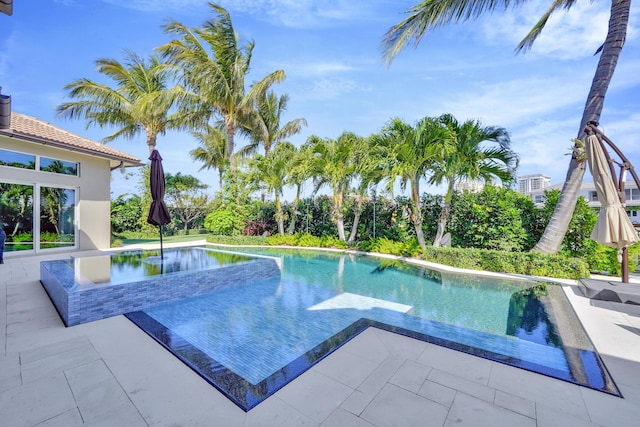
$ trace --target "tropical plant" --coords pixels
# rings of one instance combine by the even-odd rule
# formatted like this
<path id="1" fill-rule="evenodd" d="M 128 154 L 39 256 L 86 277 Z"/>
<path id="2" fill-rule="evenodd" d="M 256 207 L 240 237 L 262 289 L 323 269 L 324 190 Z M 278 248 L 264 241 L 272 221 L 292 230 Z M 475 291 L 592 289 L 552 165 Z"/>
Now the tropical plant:
<path id="1" fill-rule="evenodd" d="M 382 43 L 385 60 L 389 63 L 411 40 L 417 45 L 424 35 L 443 25 L 477 18 L 485 14 L 521 5 L 522 1 L 510 2 L 506 0 L 493 2 L 475 1 L 424 0 L 406 11 L 410 15 L 387 31 Z M 608 31 L 604 42 L 595 52 L 600 54 L 598 63 L 586 101 L 581 121 L 578 130 L 578 139 L 583 138 L 585 125 L 590 122 L 599 122 L 605 97 L 625 41 L 628 25 L 631 0 L 612 0 Z M 544 253 L 555 253 L 559 250 L 569 226 L 579 193 L 585 170 L 584 160 L 576 154 L 578 146 L 574 144 L 574 151 L 558 203 L 541 239 L 533 250 Z M 540 19 L 517 47 L 517 51 L 525 51 L 531 48 L 536 39 L 541 33 L 552 14 L 562 9 L 568 10 L 578 2 L 574 0 L 554 0 Z"/>
<path id="2" fill-rule="evenodd" d="M 287 174 L 290 168 L 291 162 L 296 152 L 295 148 L 291 143 L 285 142 L 279 142 L 275 146 L 266 156 L 257 155 L 249 162 L 250 168 L 257 180 L 266 184 L 266 188 L 274 193 L 276 209 L 275 218 L 278 225 L 278 230 L 279 234 L 284 235 L 284 213 L 281 201 L 283 190 L 287 182 Z"/>
<path id="3" fill-rule="evenodd" d="M 294 119 L 286 123 L 281 125 L 281 117 L 286 108 L 289 97 L 285 94 L 278 97 L 273 91 L 259 93 L 254 101 L 256 114 L 251 117 L 252 120 L 247 124 L 251 142 L 239 151 L 240 155 L 247 156 L 255 153 L 259 145 L 262 144 L 266 157 L 274 145 L 300 132 L 307 123 L 305 119 L 301 118 Z"/>
<path id="4" fill-rule="evenodd" d="M 228 166 L 229 160 L 227 154 L 228 145 L 227 144 L 227 136 L 223 129 L 219 127 L 215 127 L 207 124 L 204 131 L 192 132 L 192 134 L 198 143 L 198 147 L 189 152 L 192 159 L 203 163 L 203 166 L 198 170 L 209 169 L 217 169 L 219 176 L 219 191 L 223 190 L 223 176 Z"/>
<path id="5" fill-rule="evenodd" d="M 438 229 L 432 246 L 439 246 L 448 220 L 451 202 L 456 183 L 463 179 L 480 180 L 490 184 L 496 177 L 504 183 L 509 184 L 515 180 L 515 170 L 518 164 L 518 156 L 511 150 L 509 134 L 504 128 L 489 126 L 484 128 L 478 120 L 468 120 L 463 123 L 458 122 L 451 114 L 445 114 L 439 117 L 439 121 L 449 129 L 454 150 L 435 162 L 429 182 L 435 185 L 446 184 L 446 190 L 443 207 L 438 222 Z M 496 143 L 497 147 L 491 146 L 487 147 L 486 143 Z"/>
<path id="6" fill-rule="evenodd" d="M 357 176 L 359 158 L 356 154 L 359 150 L 358 146 L 366 144 L 366 140 L 351 132 L 343 132 L 336 140 L 325 139 L 312 135 L 308 140 L 312 147 L 313 158 L 310 163 L 310 169 L 315 181 L 316 191 L 324 185 L 328 185 L 332 191 L 333 205 L 332 218 L 336 225 L 340 242 L 345 242 L 344 217 L 343 205 L 345 196 L 353 179 Z"/>
<path id="7" fill-rule="evenodd" d="M 278 70 L 268 75 L 254 84 L 247 93 L 245 86 L 245 78 L 249 71 L 254 42 L 249 42 L 241 47 L 229 14 L 224 8 L 214 3 L 209 3 L 214 16 L 200 27 L 191 29 L 183 24 L 173 20 L 164 26 L 165 32 L 178 37 L 158 49 L 174 66 L 183 81 L 190 90 L 190 94 L 181 98 L 180 109 L 189 117 L 202 126 L 215 116 L 220 117 L 227 136 L 227 147 L 226 154 L 231 171 L 235 169 L 234 153 L 236 133 L 243 124 L 248 124 L 255 113 L 254 107 L 257 99 L 275 83 L 285 79 L 284 71 Z"/>
<path id="8" fill-rule="evenodd" d="M 141 132 L 145 132 L 147 145 L 150 153 L 155 149 L 158 135 L 164 134 L 166 130 L 182 128 L 185 124 L 183 116 L 176 112 L 170 113 L 172 107 L 183 91 L 180 87 L 169 88 L 169 71 L 156 55 L 151 55 L 147 61 L 131 51 L 125 51 L 125 62 L 121 63 L 114 59 L 100 58 L 96 62 L 98 72 L 113 81 L 113 87 L 84 78 L 76 80 L 64 87 L 70 97 L 78 100 L 60 104 L 57 108 L 58 115 L 71 119 L 85 119 L 87 127 L 94 126 L 100 127 L 111 126 L 118 128 L 114 133 L 102 139 L 104 143 L 120 138 L 132 139 Z"/>
<path id="9" fill-rule="evenodd" d="M 294 199 L 292 203 L 289 217 L 290 219 L 288 231 L 288 234 L 294 234 L 296 227 L 296 222 L 299 212 L 300 199 L 303 186 L 306 181 L 311 178 L 311 171 L 309 166 L 313 157 L 311 144 L 305 142 L 296 152 L 293 157 L 288 175 L 288 179 L 287 183 L 295 187 L 295 192 Z"/>
<path id="10" fill-rule="evenodd" d="M 166 185 L 166 194 L 165 198 L 173 216 L 181 223 L 184 231 L 188 232 L 189 228 L 199 222 L 204 215 L 209 203 L 209 196 L 203 191 L 209 187 L 198 179 L 190 175 L 183 175 L 179 172 L 174 175 L 168 173 L 165 175 Z"/>
<path id="11" fill-rule="evenodd" d="M 417 122 L 415 128 L 399 119 L 393 119 L 384 127 L 381 134 L 373 137 L 373 144 L 377 146 L 376 150 L 387 153 L 379 157 L 385 160 L 385 179 L 387 183 L 387 188 L 391 191 L 396 180 L 400 179 L 401 189 L 405 189 L 408 182 L 410 185 L 410 193 L 409 214 L 416 233 L 417 241 L 422 249 L 426 247 L 422 225 L 423 220 L 421 211 L 420 190 L 420 180 L 425 179 L 437 162 L 452 153 L 451 132 L 435 118 L 426 117 Z"/>

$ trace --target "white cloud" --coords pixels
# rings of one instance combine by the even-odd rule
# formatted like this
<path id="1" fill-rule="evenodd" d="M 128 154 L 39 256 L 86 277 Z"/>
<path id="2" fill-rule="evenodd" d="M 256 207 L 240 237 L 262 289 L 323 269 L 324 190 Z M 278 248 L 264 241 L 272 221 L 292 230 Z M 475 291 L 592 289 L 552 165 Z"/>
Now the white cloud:
<path id="1" fill-rule="evenodd" d="M 336 99 L 355 91 L 358 87 L 357 83 L 353 80 L 344 78 L 323 78 L 325 79 L 315 80 L 310 88 L 307 89 L 303 97 L 307 99 L 326 100 Z"/>
<path id="2" fill-rule="evenodd" d="M 448 111 L 461 119 L 479 118 L 484 123 L 507 127 L 531 122 L 555 112 L 566 110 L 570 107 L 583 102 L 585 89 L 588 85 L 590 76 L 582 75 L 577 75 L 572 81 L 557 76 L 551 77 L 536 77 L 516 78 L 511 80 L 485 84 L 480 83 L 474 88 L 457 93 L 452 93 L 443 103 L 443 111 Z"/>
<path id="3" fill-rule="evenodd" d="M 341 62 L 335 61 L 327 61 L 325 62 L 319 61 L 317 62 L 303 62 L 283 63 L 281 62 L 277 63 L 277 67 L 284 69 L 288 75 L 315 76 L 323 76 L 325 75 L 357 71 L 358 67 Z"/>
<path id="4" fill-rule="evenodd" d="M 548 57 L 567 60 L 592 56 L 596 50 L 605 40 L 609 16 L 609 9 L 606 3 L 579 0 L 569 11 L 559 10 L 552 15 L 531 49 L 527 54 L 536 57 Z M 490 40 L 501 43 L 505 41 L 512 44 L 514 48 L 528 33 L 544 13 L 548 5 L 532 2 L 499 15 L 493 15 L 484 20 L 482 28 L 485 36 Z"/>
<path id="5" fill-rule="evenodd" d="M 260 19 L 278 22 L 284 26 L 294 28 L 316 28 L 333 26 L 338 23 L 351 22 L 355 20 L 365 20 L 378 19 L 375 10 L 380 1 L 326 0 L 221 0 L 220 4 L 230 12 L 246 13 Z"/>

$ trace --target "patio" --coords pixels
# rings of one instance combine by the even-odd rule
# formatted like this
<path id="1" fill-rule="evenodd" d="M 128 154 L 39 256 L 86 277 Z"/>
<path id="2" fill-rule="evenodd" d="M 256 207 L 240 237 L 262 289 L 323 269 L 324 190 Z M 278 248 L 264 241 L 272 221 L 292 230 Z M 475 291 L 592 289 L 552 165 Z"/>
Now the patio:
<path id="1" fill-rule="evenodd" d="M 59 255 L 10 258 L 0 268 L 0 418 L 3 426 L 77 426 L 81 425 L 160 426 L 412 426 L 486 425 L 491 426 L 637 426 L 640 415 L 640 306 L 586 299 L 573 281 L 564 281 L 566 293 L 624 397 L 620 398 L 508 366 L 372 328 L 367 330 L 252 410 L 245 413 L 125 318 L 118 316 L 66 329 L 39 281 L 39 261 L 67 256 Z"/>

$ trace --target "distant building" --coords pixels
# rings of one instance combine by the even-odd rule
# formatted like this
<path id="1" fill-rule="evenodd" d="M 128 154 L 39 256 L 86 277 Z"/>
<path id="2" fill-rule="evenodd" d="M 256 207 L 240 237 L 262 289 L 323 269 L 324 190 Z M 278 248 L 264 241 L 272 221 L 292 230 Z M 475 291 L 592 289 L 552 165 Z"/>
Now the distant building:
<path id="1" fill-rule="evenodd" d="M 536 191 L 543 190 L 551 186 L 551 178 L 547 176 L 540 174 L 533 174 L 531 175 L 517 176 L 518 186 L 518 191 L 522 194 L 529 195 L 533 192 L 538 192 Z"/>
<path id="2" fill-rule="evenodd" d="M 484 183 L 477 180 L 462 180 L 455 183 L 455 191 L 469 191 L 473 193 L 477 193 L 482 191 L 484 187 Z"/>
<path id="3" fill-rule="evenodd" d="M 625 181 L 625 193 L 626 199 L 625 204 L 627 212 L 631 221 L 636 228 L 640 228 L 640 190 L 632 179 Z M 583 182 L 580 189 L 579 195 L 584 197 L 587 201 L 589 206 L 596 210 L 600 209 L 601 205 L 598 199 L 596 190 L 593 182 Z M 540 204 L 544 202 L 544 191 L 555 189 L 561 190 L 563 184 L 556 184 L 528 193 L 536 205 Z"/>

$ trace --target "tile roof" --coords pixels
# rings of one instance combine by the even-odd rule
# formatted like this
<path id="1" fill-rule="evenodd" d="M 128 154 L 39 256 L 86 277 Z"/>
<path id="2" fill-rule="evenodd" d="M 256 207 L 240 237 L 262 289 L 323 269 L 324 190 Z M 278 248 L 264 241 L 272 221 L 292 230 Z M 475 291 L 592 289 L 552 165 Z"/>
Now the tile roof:
<path id="1" fill-rule="evenodd" d="M 140 159 L 132 155 L 67 131 L 32 117 L 18 113 L 12 112 L 10 129 L 0 129 L 0 135 L 23 139 L 34 142 L 51 145 L 61 148 L 73 151 L 78 151 L 100 157 L 116 160 L 121 160 L 133 164 L 140 164 Z"/>

